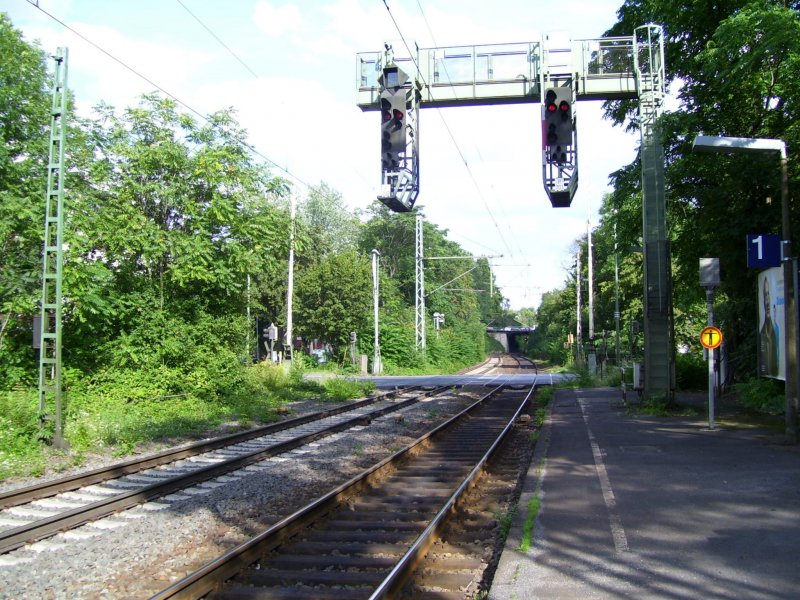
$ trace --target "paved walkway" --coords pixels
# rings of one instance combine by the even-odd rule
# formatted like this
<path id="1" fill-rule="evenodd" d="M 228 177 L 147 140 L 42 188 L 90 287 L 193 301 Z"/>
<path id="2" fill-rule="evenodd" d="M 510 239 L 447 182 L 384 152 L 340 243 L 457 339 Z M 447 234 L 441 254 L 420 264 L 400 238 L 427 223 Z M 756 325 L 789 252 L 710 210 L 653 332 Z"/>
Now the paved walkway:
<path id="1" fill-rule="evenodd" d="M 800 449 L 768 443 L 775 440 L 762 430 L 721 428 L 709 432 L 703 419 L 636 417 L 626 414 L 619 390 L 609 389 L 559 390 L 555 396 L 527 478 L 517 517 L 501 559 L 489 597 L 493 600 L 620 598 L 785 599 L 800 598 Z M 542 500 L 530 552 L 518 552 L 528 503 L 535 494 Z"/>

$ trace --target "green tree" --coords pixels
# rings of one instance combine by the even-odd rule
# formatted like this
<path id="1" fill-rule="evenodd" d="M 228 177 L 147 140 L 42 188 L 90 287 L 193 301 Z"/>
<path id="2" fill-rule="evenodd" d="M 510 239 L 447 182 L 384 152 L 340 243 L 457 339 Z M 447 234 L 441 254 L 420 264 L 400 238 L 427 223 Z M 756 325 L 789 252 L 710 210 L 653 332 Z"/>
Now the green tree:
<path id="1" fill-rule="evenodd" d="M 640 24 L 653 21 L 665 25 L 668 77 L 679 86 L 680 109 L 662 118 L 662 134 L 667 162 L 667 220 L 672 244 L 676 335 L 696 347 L 692 334 L 702 320 L 703 292 L 697 284 L 698 258 L 711 255 L 721 257 L 722 285 L 718 292 L 717 320 L 724 325 L 734 373 L 746 377 L 755 371 L 755 276 L 746 269 L 743 242 L 747 233 L 766 233 L 779 231 L 780 215 L 777 163 L 774 157 L 731 157 L 698 155 L 691 152 L 692 139 L 700 132 L 743 137 L 783 138 L 791 148 L 799 142 L 796 114 L 800 100 L 800 87 L 796 76 L 800 54 L 800 3 L 764 0 L 715 2 L 628 0 L 619 11 L 620 20 L 607 34 L 630 33 Z M 621 209 L 624 217 L 618 220 L 622 230 L 641 225 L 633 216 L 639 193 L 638 162 L 615 174 L 614 206 Z M 635 102 L 608 102 L 608 114 L 619 123 L 634 115 Z M 790 186 L 794 188 L 798 179 L 797 162 L 790 161 Z M 798 209 L 792 205 L 792 222 L 797 227 Z"/>
<path id="2" fill-rule="evenodd" d="M 0 363 L 0 386 L 12 385 L 28 371 L 34 355 L 31 346 L 31 321 L 41 292 L 39 274 L 41 268 L 42 230 L 51 98 L 46 55 L 38 46 L 24 41 L 21 32 L 14 28 L 6 14 L 0 12 L 0 55 L 7 58 L 0 62 Z"/>
<path id="3" fill-rule="evenodd" d="M 535 327 L 537 323 L 537 314 L 535 308 L 531 307 L 525 307 L 516 311 L 515 319 L 524 327 Z"/>
<path id="4" fill-rule="evenodd" d="M 177 111 L 174 102 L 152 95 L 143 97 L 139 106 L 117 113 L 109 106 L 98 106 L 98 119 L 83 123 L 84 153 L 73 156 L 77 167 L 71 175 L 71 202 L 67 223 L 69 250 L 65 258 L 65 327 L 67 355 L 88 367 L 106 359 L 95 350 L 101 345 L 113 353 L 116 338 L 125 336 L 127 346 L 170 363 L 167 340 L 174 327 L 166 325 L 176 319 L 189 328 L 205 315 L 232 318 L 245 312 L 248 275 L 257 291 L 263 278 L 276 271 L 286 257 L 288 216 L 280 198 L 287 190 L 284 181 L 270 177 L 265 167 L 254 162 L 239 141 L 245 136 L 229 111 L 216 112 L 203 124 Z M 150 344 L 155 333 L 161 344 Z M 140 341 L 131 337 L 133 331 L 140 333 Z"/>
<path id="5" fill-rule="evenodd" d="M 555 364 L 568 364 L 571 350 L 567 344 L 569 334 L 575 331 L 575 303 L 574 288 L 567 288 L 544 293 L 536 314 L 538 325 L 532 335 L 528 336 L 528 345 L 525 352 L 532 356 L 547 360 Z"/>
<path id="6" fill-rule="evenodd" d="M 328 254 L 317 263 L 309 266 L 297 275 L 295 290 L 295 319 L 297 333 L 307 339 L 315 338 L 332 344 L 336 352 L 348 343 L 350 331 L 366 334 L 372 321 L 372 286 L 371 263 L 367 257 L 350 251 L 336 254 Z"/>
<path id="7" fill-rule="evenodd" d="M 299 206 L 298 214 L 300 219 L 307 231 L 309 242 L 306 253 L 306 257 L 320 257 L 329 254 L 355 250 L 357 246 L 360 226 L 360 222 L 357 216 L 348 210 L 344 205 L 341 194 L 323 182 L 316 186 L 310 188 L 307 198 Z"/>

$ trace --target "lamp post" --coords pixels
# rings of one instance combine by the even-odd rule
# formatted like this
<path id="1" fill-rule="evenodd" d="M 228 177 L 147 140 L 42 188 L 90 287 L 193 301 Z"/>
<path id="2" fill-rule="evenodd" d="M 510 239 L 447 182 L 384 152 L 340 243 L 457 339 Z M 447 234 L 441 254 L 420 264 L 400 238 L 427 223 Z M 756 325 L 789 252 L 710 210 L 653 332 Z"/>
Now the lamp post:
<path id="1" fill-rule="evenodd" d="M 373 372 L 373 375 L 378 375 L 382 373 L 379 331 L 379 268 L 380 252 L 376 249 L 372 249 L 372 256 L 373 295 L 374 337 Z"/>
<path id="2" fill-rule="evenodd" d="M 719 153 L 778 153 L 780 159 L 781 177 L 781 196 L 784 294 L 784 321 L 785 333 L 784 346 L 786 362 L 785 369 L 785 413 L 786 435 L 789 442 L 797 443 L 798 381 L 798 354 L 797 349 L 798 335 L 796 314 L 794 269 L 791 247 L 791 230 L 788 176 L 788 161 L 786 143 L 778 139 L 725 137 L 700 135 L 695 137 L 693 151 Z"/>

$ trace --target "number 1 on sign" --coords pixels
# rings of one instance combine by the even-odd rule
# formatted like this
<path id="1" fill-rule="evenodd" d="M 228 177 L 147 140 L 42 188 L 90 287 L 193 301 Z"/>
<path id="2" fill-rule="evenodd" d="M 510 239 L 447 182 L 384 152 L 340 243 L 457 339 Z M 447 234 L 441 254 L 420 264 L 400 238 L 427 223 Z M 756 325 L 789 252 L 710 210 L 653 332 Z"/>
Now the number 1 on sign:
<path id="1" fill-rule="evenodd" d="M 757 260 L 763 260 L 762 241 L 762 236 L 760 235 L 753 238 L 750 242 L 757 245 Z"/>

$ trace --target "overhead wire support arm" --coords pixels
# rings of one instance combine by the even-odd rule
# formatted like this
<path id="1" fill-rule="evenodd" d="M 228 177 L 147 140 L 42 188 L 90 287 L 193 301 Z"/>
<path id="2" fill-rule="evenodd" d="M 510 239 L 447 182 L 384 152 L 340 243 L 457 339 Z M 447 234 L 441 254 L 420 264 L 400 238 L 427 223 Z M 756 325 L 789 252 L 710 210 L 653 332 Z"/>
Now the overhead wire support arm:
<path id="1" fill-rule="evenodd" d="M 467 255 L 463 256 L 451 256 L 435 257 L 423 257 L 423 260 L 445 260 L 466 259 L 473 260 L 486 259 L 503 258 L 504 255 L 494 255 L 490 256 L 484 255 L 476 256 L 478 255 Z"/>
<path id="2" fill-rule="evenodd" d="M 430 296 L 436 292 L 441 290 L 450 284 L 454 282 L 468 274 L 478 268 L 478 264 L 472 268 L 459 275 L 445 283 L 440 286 L 432 291 L 425 294 L 425 298 L 426 297 Z"/>

